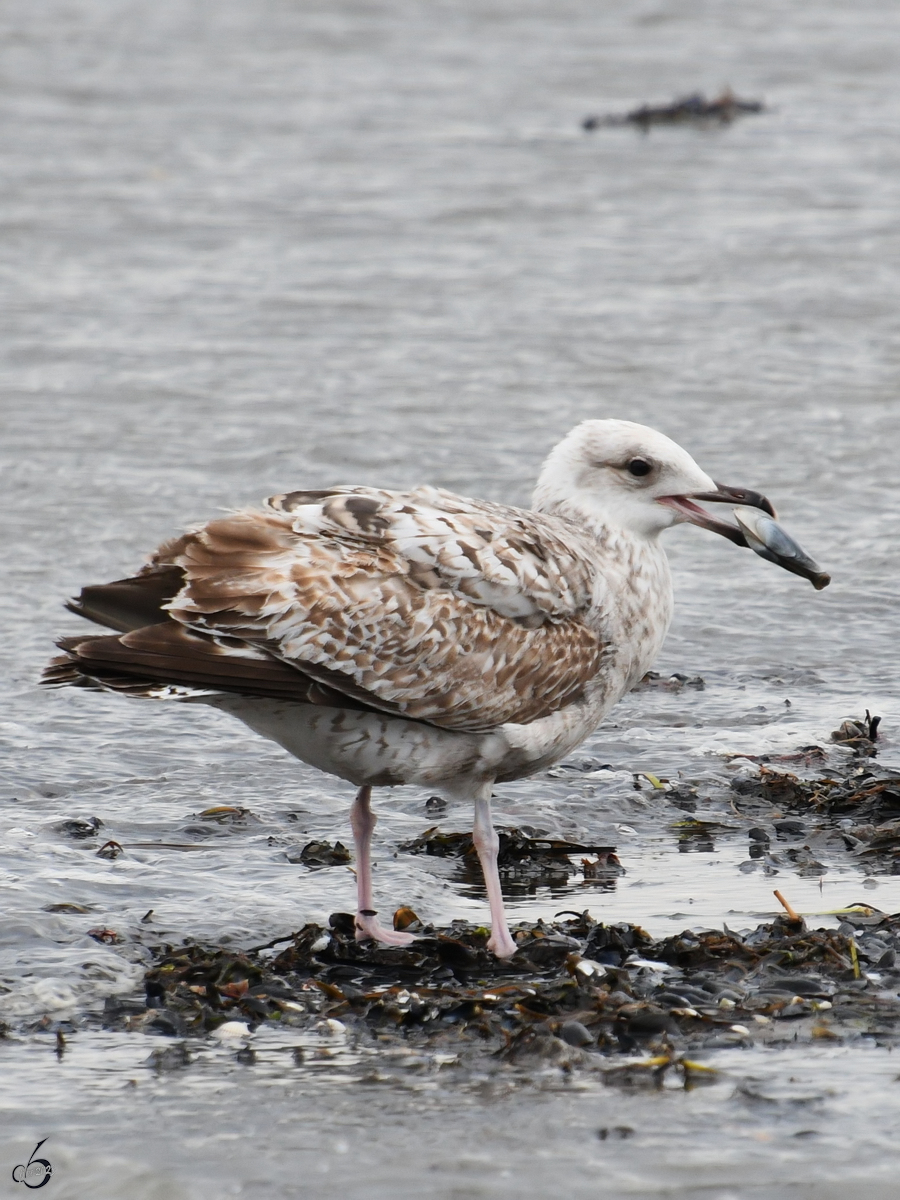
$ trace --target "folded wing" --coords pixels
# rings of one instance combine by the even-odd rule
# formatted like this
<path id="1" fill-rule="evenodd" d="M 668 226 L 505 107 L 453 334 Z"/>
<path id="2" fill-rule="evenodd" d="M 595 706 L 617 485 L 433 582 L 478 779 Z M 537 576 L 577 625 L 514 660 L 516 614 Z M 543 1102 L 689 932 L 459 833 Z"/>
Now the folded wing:
<path id="1" fill-rule="evenodd" d="M 316 492 L 295 492 L 271 498 L 261 511 L 243 511 L 225 516 L 164 545 L 136 579 L 117 583 L 115 596 L 104 596 L 102 588 L 86 589 L 74 608 L 117 629 L 130 628 L 155 605 L 155 619 L 191 633 L 193 641 L 181 643 L 192 662 L 178 683 L 203 663 L 203 686 L 234 690 L 252 690 L 236 665 L 243 652 L 262 687 L 260 665 L 267 661 L 280 670 L 276 694 L 290 690 L 285 668 L 326 690 L 320 693 L 451 729 L 485 730 L 507 722 L 528 723 L 577 701 L 600 666 L 604 645 L 585 619 L 594 595 L 593 567 L 576 528 L 538 513 L 459 497 L 432 487 L 401 494 L 365 488 L 340 488 Z M 130 641 L 136 670 L 151 648 L 132 635 L 93 641 L 121 644 L 122 651 L 104 650 L 125 671 Z M 198 643 L 209 638 L 228 651 L 203 654 Z M 125 613 L 132 596 L 140 596 L 139 615 Z M 162 623 L 154 625 L 156 640 L 168 636 Z"/>

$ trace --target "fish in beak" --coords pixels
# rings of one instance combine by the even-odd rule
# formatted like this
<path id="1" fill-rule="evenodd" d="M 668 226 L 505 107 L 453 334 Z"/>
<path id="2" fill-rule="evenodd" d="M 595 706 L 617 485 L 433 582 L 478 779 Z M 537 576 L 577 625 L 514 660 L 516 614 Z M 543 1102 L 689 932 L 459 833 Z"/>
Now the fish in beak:
<path id="1" fill-rule="evenodd" d="M 818 591 L 830 584 L 831 579 L 775 520 L 776 514 L 774 508 L 765 496 L 749 489 L 732 487 L 716 482 L 716 490 L 689 496 L 672 496 L 662 498 L 661 502 L 674 509 L 681 515 L 683 520 L 713 531 L 741 546 L 749 548 L 762 557 L 791 572 L 808 579 Z M 702 501 L 732 504 L 737 525 L 717 519 L 693 501 Z"/>

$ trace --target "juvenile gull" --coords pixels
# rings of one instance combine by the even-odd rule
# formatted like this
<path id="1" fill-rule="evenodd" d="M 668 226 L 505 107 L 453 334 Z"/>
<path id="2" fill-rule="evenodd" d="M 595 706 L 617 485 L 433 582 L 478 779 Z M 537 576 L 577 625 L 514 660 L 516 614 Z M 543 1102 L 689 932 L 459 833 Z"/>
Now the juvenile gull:
<path id="1" fill-rule="evenodd" d="M 374 821 L 370 788 L 410 783 L 475 801 L 474 840 L 485 878 L 493 925 L 489 946 L 500 957 L 516 952 L 504 913 L 490 805 L 492 785 L 534 774 L 572 751 L 653 664 L 672 616 L 672 582 L 659 534 L 684 521 L 710 528 L 822 586 L 829 581 L 775 523 L 771 504 L 758 493 L 714 483 L 679 446 L 655 430 L 622 420 L 590 420 L 579 425 L 551 452 L 542 469 L 530 510 L 470 499 L 428 485 L 405 493 L 352 486 L 271 496 L 260 509 L 235 511 L 163 544 L 135 577 L 86 589 L 67 607 L 119 634 L 65 638 L 45 680 L 151 697 L 201 701 L 233 715 L 298 758 L 359 787 L 350 815 L 357 853 L 357 936 L 399 945 L 413 939 L 378 922 L 372 892 L 370 847 Z M 718 520 L 694 502 L 699 499 L 739 505 L 741 526 Z"/>

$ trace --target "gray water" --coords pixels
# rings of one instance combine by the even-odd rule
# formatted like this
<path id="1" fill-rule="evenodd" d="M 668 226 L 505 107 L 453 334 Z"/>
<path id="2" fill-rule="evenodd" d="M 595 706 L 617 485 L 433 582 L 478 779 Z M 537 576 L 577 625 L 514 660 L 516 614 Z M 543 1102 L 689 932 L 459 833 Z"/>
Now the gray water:
<path id="1" fill-rule="evenodd" d="M 195 936 L 246 947 L 352 904 L 352 875 L 291 865 L 284 851 L 313 837 L 346 838 L 349 792 L 212 711 L 35 688 L 54 637 L 83 627 L 59 605 L 83 584 L 123 576 L 174 529 L 281 490 L 345 481 L 405 487 L 422 481 L 523 504 L 551 444 L 580 418 L 620 415 L 656 426 L 683 443 L 715 478 L 765 490 L 794 534 L 835 577 L 825 593 L 694 527 L 669 536 L 679 607 L 659 668 L 705 677 L 705 691 L 631 694 L 582 753 L 614 769 L 587 777 L 562 770 L 500 790 L 497 822 L 616 842 L 627 871 L 612 892 L 584 886 L 512 898 L 513 920 L 575 906 L 661 934 L 689 926 L 750 927 L 773 912 L 772 880 L 746 867 L 746 830 L 738 815 L 712 848 L 680 854 L 671 807 L 631 781 L 638 770 L 698 782 L 704 795 L 725 794 L 736 754 L 776 752 L 817 741 L 865 707 L 884 715 L 884 762 L 897 761 L 897 482 L 900 244 L 900 13 L 888 0 L 727 3 L 723 0 L 299 4 L 283 0 L 9 0 L 0 11 L 0 223 L 3 561 L 0 1014 L 14 1032 L 0 1047 L 0 1195 L 22 1193 L 9 1174 L 42 1137 L 55 1170 L 47 1196 L 74 1197 L 513 1197 L 576 1196 L 808 1198 L 896 1196 L 897 1062 L 873 1044 L 719 1051 L 720 1082 L 708 1090 L 625 1096 L 588 1076 L 477 1074 L 427 1058 L 372 1066 L 364 1049 L 321 1034 L 316 1067 L 291 1066 L 296 1035 L 258 1032 L 256 1066 L 240 1065 L 228 1043 L 197 1044 L 190 1069 L 159 1075 L 146 1064 L 160 1037 L 92 1032 L 79 1021 L 140 981 L 148 942 Z M 396 844 L 434 822 L 414 788 L 379 796 L 378 894 L 436 921 L 485 912 L 445 861 L 396 854 Z M 581 131 L 580 118 L 727 84 L 770 109 L 726 128 Z M 784 871 L 776 882 L 803 912 L 824 912 L 864 897 L 886 911 L 900 910 L 900 876 L 863 876 L 855 864 L 826 852 L 821 880 Z M 248 807 L 254 819 L 198 837 L 195 814 L 216 803 Z M 99 816 L 102 837 L 74 842 L 53 829 L 62 818 Z M 78 1028 L 59 1062 L 46 1029 L 67 1018 Z M 102 947 L 86 933 L 99 924 L 119 931 L 123 945 Z M 105 837 L 130 847 L 115 863 L 95 857 Z M 600 1126 L 631 1126 L 628 1140 L 598 1140 Z M 133 844 L 195 842 L 193 853 Z M 46 911 L 65 901 L 90 908 L 82 915 Z M 459 809 L 441 824 L 465 829 L 471 814 Z"/>

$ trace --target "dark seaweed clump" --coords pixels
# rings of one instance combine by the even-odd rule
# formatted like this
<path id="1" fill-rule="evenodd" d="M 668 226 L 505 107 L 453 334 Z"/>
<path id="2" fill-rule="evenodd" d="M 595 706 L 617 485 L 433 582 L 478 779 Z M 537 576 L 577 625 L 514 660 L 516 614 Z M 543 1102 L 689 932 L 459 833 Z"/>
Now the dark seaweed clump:
<path id="1" fill-rule="evenodd" d="M 870 747 L 873 743 L 868 736 L 857 735 L 854 750 L 867 761 L 848 772 L 836 771 L 831 775 L 804 779 L 794 774 L 762 764 L 756 776 L 732 782 L 739 804 L 761 802 L 783 811 L 799 815 L 775 821 L 775 827 L 790 836 L 792 822 L 801 834 L 805 828 L 802 820 L 833 830 L 832 837 L 837 838 L 868 873 L 900 873 L 900 772 L 870 765 Z"/>
<path id="2" fill-rule="evenodd" d="M 632 124 L 646 133 L 652 126 L 683 124 L 707 125 L 712 124 L 729 124 L 740 116 L 761 113 L 765 107 L 761 101 L 740 99 L 727 89 L 716 98 L 709 100 L 701 93 L 692 93 L 667 104 L 655 105 L 645 104 L 623 115 L 589 116 L 582 121 L 582 128 L 591 131 L 603 126 Z"/>
<path id="3" fill-rule="evenodd" d="M 868 1038 L 892 1046 L 900 1034 L 897 955 L 900 950 L 900 919 L 859 906 L 838 929 L 807 929 L 803 921 L 782 917 L 741 934 L 728 930 L 690 931 L 655 941 L 637 925 L 596 923 L 587 912 L 517 928 L 518 954 L 502 963 L 486 950 L 487 930 L 458 921 L 443 930 L 428 926 L 410 947 L 401 949 L 356 942 L 350 914 L 333 914 L 328 927 L 306 924 L 272 957 L 273 945 L 243 952 L 194 944 L 156 949 L 157 961 L 146 975 L 143 1001 L 108 1000 L 103 1024 L 176 1036 L 202 1036 L 232 1020 L 313 1029 L 332 1018 L 372 1042 L 460 1050 L 516 1064 L 537 1057 L 563 1065 L 602 1064 L 611 1056 L 647 1052 L 651 1080 L 690 1053 L 743 1044 Z M 415 914 L 405 909 L 397 921 L 417 929 Z M 620 1081 L 633 1083 L 630 1066 Z"/>

